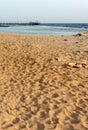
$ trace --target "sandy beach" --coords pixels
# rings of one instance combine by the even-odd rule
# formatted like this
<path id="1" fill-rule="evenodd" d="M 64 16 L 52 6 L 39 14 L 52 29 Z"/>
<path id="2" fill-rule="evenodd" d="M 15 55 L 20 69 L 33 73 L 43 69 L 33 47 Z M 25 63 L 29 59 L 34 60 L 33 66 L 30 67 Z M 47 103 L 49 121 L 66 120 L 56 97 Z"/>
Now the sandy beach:
<path id="1" fill-rule="evenodd" d="M 48 36 L 30 35 L 0 34 L 0 130 L 59 130 L 88 130 L 88 34 L 69 36 Z"/>

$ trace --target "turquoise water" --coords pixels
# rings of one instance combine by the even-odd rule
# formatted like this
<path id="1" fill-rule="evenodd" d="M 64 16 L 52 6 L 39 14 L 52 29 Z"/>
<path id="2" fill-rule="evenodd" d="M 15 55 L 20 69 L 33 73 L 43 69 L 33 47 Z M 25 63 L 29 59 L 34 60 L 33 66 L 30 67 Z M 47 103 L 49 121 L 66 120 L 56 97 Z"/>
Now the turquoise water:
<path id="1" fill-rule="evenodd" d="M 65 26 L 65 24 L 61 25 L 63 26 L 58 26 L 48 25 L 50 26 L 45 25 L 31 26 L 16 26 L 4 27 L 0 27 L 0 33 L 7 33 L 22 34 L 32 34 L 47 35 L 75 35 L 73 34 L 88 32 L 88 28 L 86 26 L 86 28 L 82 26 L 79 27 L 75 26 L 71 26 L 68 24 L 70 26 Z"/>

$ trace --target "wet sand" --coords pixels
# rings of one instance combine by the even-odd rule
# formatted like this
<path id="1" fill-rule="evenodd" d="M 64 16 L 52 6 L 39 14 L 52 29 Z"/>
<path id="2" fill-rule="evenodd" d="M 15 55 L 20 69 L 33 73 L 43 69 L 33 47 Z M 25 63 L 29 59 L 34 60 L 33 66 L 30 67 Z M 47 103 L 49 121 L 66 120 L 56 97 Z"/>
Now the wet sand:
<path id="1" fill-rule="evenodd" d="M 83 35 L 69 36 L 44 36 L 22 35 L 0 34 L 0 130 L 59 130 L 88 130 L 88 34 Z"/>

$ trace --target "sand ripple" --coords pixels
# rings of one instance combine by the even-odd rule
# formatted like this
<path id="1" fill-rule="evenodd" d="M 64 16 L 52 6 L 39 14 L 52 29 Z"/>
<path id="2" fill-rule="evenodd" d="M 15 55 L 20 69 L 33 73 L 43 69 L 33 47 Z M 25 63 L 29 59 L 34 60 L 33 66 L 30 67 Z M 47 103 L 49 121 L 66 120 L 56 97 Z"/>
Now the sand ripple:
<path id="1" fill-rule="evenodd" d="M 59 37 L 49 36 L 51 37 L 42 36 L 18 35 L 0 34 L 0 130 L 59 130 L 88 130 L 88 68 L 81 65 L 85 62 L 86 67 L 88 64 L 88 50 L 87 52 L 88 44 L 88 37 L 82 36 Z M 74 65 L 78 65 L 79 62 L 80 67 L 74 67 Z"/>

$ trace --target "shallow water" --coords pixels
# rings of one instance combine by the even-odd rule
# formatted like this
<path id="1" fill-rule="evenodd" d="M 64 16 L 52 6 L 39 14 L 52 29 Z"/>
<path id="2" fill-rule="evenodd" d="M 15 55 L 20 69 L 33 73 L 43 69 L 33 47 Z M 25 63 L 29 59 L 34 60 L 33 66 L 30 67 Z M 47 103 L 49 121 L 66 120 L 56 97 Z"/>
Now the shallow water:
<path id="1" fill-rule="evenodd" d="M 44 25 L 32 26 L 16 26 L 4 27 L 0 27 L 0 33 L 8 33 L 23 34 L 32 34 L 47 35 L 75 35 L 73 34 L 88 32 L 88 24 L 42 24 Z"/>

